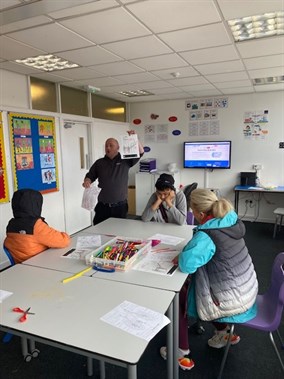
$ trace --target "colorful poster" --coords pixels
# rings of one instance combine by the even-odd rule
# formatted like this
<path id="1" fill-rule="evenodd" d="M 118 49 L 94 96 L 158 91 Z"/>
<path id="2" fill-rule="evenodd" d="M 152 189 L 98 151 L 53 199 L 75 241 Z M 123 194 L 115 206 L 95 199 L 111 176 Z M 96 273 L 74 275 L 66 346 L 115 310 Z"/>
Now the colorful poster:
<path id="1" fill-rule="evenodd" d="M 243 130 L 243 134 L 245 139 L 252 139 L 256 140 L 263 139 L 267 136 L 269 127 L 268 116 L 268 110 L 263 110 L 265 111 L 249 111 L 245 112 L 244 117 Z"/>
<path id="2" fill-rule="evenodd" d="M 7 178 L 7 171 L 5 157 L 4 140 L 3 129 L 2 118 L 2 114 L 0 111 L 0 203 L 7 202 L 9 201 L 8 185 Z"/>
<path id="3" fill-rule="evenodd" d="M 58 179 L 56 153 L 56 144 L 54 118 L 48 117 L 16 113 L 9 113 L 9 122 L 11 143 L 12 157 L 14 157 L 12 164 L 14 175 L 15 190 L 28 187 L 39 191 L 43 193 L 50 192 L 58 190 Z"/>

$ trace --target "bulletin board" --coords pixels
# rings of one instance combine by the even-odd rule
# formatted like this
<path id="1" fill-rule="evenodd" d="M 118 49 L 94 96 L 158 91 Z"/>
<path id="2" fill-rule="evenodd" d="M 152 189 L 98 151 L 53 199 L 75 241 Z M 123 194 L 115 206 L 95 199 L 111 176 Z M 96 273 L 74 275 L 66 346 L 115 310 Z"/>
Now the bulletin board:
<path id="1" fill-rule="evenodd" d="M 0 203 L 8 202 L 9 200 L 8 186 L 7 179 L 7 170 L 5 158 L 4 138 L 3 131 L 2 114 L 0 111 Z"/>
<path id="2" fill-rule="evenodd" d="M 58 180 L 56 146 L 55 123 L 53 117 L 46 117 L 42 116 L 10 112 L 8 114 L 11 143 L 12 158 L 13 160 L 12 165 L 13 169 L 15 190 L 25 188 L 31 188 L 39 191 L 43 193 L 58 191 Z"/>

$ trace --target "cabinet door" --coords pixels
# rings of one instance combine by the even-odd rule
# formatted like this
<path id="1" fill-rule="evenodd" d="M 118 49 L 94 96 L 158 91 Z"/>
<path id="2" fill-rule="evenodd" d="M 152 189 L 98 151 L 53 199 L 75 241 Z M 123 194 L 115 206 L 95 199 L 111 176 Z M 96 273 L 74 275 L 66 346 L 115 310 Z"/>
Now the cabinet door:
<path id="1" fill-rule="evenodd" d="M 137 215 L 141 216 L 149 199 L 151 195 L 154 191 L 155 190 L 154 185 L 154 175 L 152 175 L 148 173 L 140 173 L 140 172 L 135 174 L 136 199 L 136 215 Z"/>

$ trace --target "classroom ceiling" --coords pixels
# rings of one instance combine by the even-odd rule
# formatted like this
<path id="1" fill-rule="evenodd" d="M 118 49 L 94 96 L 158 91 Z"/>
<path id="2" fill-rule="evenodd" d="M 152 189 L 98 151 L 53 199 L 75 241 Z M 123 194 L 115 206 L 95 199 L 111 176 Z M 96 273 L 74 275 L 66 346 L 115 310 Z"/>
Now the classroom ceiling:
<path id="1" fill-rule="evenodd" d="M 275 36 L 235 43 L 227 21 L 236 18 L 284 10 L 284 0 L 110 0 L 0 0 L 0 68 L 77 88 L 86 90 L 88 85 L 100 89 L 99 95 L 128 102 L 135 102 L 171 99 L 187 99 L 195 97 L 214 96 L 283 90 L 284 83 L 253 85 L 253 78 L 284 76 L 284 35 Z M 75 63 L 80 67 L 60 71 L 46 72 L 13 62 L 16 60 L 50 53 Z M 126 97 L 119 91 L 145 90 L 153 94 L 148 96 Z"/>

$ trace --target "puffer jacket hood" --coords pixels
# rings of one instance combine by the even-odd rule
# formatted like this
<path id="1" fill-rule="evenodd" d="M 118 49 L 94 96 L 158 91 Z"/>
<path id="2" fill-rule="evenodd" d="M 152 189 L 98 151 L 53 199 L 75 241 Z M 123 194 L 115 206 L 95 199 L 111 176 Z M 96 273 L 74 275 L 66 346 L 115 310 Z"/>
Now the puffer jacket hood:
<path id="1" fill-rule="evenodd" d="M 42 208 L 43 202 L 43 197 L 41 193 L 35 190 L 31 189 L 20 189 L 14 193 L 12 200 L 12 206 L 13 214 L 15 218 L 35 218 L 37 219 L 41 217 Z"/>

